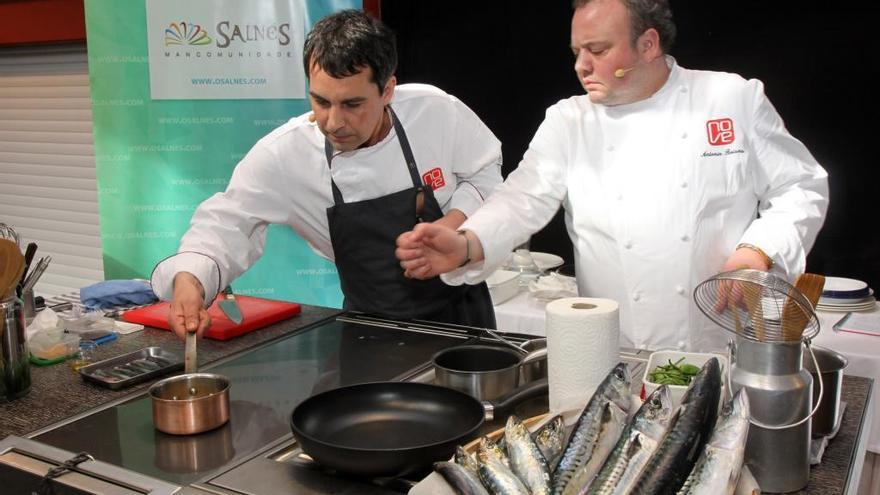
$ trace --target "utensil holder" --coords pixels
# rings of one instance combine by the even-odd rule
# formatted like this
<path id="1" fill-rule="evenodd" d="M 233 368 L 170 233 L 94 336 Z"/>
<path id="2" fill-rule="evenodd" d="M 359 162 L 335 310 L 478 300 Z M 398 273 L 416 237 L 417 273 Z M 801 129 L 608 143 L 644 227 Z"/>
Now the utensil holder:
<path id="1" fill-rule="evenodd" d="M 22 293 L 22 298 L 23 312 L 25 320 L 26 325 L 29 325 L 33 320 L 36 314 L 36 310 L 35 297 L 33 290 L 27 290 Z"/>
<path id="2" fill-rule="evenodd" d="M 21 299 L 13 296 L 0 302 L 0 400 L 12 400 L 24 396 L 29 392 L 31 384 L 29 354 L 26 346 L 25 333 L 26 326 L 25 322 L 24 305 Z"/>

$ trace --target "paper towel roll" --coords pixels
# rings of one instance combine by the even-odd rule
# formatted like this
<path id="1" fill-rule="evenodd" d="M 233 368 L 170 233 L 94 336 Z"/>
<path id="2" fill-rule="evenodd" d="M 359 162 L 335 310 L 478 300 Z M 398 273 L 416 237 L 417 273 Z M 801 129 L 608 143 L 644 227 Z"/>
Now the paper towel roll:
<path id="1" fill-rule="evenodd" d="M 546 305 L 546 322 L 549 398 L 550 412 L 557 413 L 583 407 L 610 370 L 619 362 L 619 327 L 618 302 L 608 299 L 574 297 L 556 300 Z"/>

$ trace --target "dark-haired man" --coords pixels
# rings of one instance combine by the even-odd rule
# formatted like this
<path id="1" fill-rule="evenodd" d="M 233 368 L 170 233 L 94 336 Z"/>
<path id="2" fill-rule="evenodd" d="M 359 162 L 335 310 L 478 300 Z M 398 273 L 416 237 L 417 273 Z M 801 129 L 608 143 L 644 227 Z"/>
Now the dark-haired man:
<path id="1" fill-rule="evenodd" d="M 396 237 L 423 220 L 456 229 L 500 182 L 501 143 L 469 108 L 452 96 L 432 86 L 416 84 L 395 85 L 397 55 L 394 35 L 380 21 L 351 9 L 334 14 L 317 22 L 304 43 L 304 69 L 308 75 L 312 112 L 296 117 L 261 139 L 237 166 L 227 189 L 203 202 L 194 213 L 190 228 L 182 239 L 178 254 L 159 263 L 152 274 L 153 290 L 162 298 L 171 300 L 170 326 L 181 338 L 188 331 L 204 332 L 210 322 L 205 308 L 215 295 L 255 262 L 262 252 L 268 224 L 286 224 L 296 231 L 319 255 L 336 261 L 346 308 L 396 317 L 423 319 L 494 328 L 494 313 L 486 286 L 448 286 L 438 279 L 414 280 L 403 277 L 394 254 Z"/>
<path id="2" fill-rule="evenodd" d="M 456 270 L 466 258 L 474 263 L 445 277 L 452 283 L 482 281 L 512 250 L 549 221 L 561 205 L 565 207 L 567 228 L 573 244 L 579 293 L 583 296 L 614 298 L 620 305 L 621 345 L 653 349 L 671 347 L 716 350 L 726 337 L 696 308 L 691 296 L 697 284 L 719 271 L 738 268 L 773 269 L 791 277 L 804 271 L 806 257 L 822 224 L 828 202 L 827 174 L 801 142 L 791 136 L 765 95 L 762 82 L 727 73 L 687 70 L 667 55 L 676 32 L 667 0 L 576 0 L 570 33 L 576 75 L 588 94 L 568 98 L 551 107 L 519 165 L 495 194 L 461 226 L 460 232 L 426 224 L 400 237 L 398 255 L 408 276 L 423 277 Z"/>

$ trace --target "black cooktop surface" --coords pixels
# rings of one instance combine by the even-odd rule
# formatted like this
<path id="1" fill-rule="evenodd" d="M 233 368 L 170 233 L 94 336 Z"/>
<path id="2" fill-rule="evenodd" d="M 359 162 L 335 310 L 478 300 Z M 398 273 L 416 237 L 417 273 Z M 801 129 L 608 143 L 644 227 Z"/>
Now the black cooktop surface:
<path id="1" fill-rule="evenodd" d="M 141 396 L 39 435 L 34 440 L 74 452 L 87 452 L 97 459 L 176 484 L 187 485 L 217 472 L 222 468 L 289 434 L 289 416 L 294 407 L 306 398 L 319 392 L 341 386 L 395 378 L 430 360 L 435 352 L 461 342 L 468 337 L 466 332 L 413 331 L 388 325 L 378 325 L 349 321 L 344 318 L 321 323 L 228 362 L 204 370 L 224 375 L 231 380 L 229 423 L 215 430 L 196 435 L 178 436 L 165 434 L 154 429 L 150 398 Z"/>

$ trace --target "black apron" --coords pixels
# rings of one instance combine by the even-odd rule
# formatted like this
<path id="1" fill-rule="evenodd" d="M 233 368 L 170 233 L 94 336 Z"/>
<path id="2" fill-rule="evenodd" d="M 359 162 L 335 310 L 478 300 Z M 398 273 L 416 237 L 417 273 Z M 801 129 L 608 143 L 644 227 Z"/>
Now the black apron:
<path id="1" fill-rule="evenodd" d="M 437 277 L 427 280 L 406 279 L 395 255 L 397 237 L 404 232 L 412 230 L 417 223 L 434 221 L 442 217 L 443 213 L 430 187 L 424 187 L 404 130 L 393 111 L 388 107 L 413 186 L 395 193 L 368 200 L 346 203 L 332 178 L 331 183 L 335 206 L 327 208 L 330 236 L 344 299 L 344 308 L 398 318 L 413 318 L 485 328 L 495 328 L 494 310 L 486 284 L 449 286 Z M 325 151 L 328 164 L 332 168 L 332 146 L 325 138 Z M 416 211 L 417 198 L 420 193 L 424 196 L 423 208 L 420 214 Z"/>

